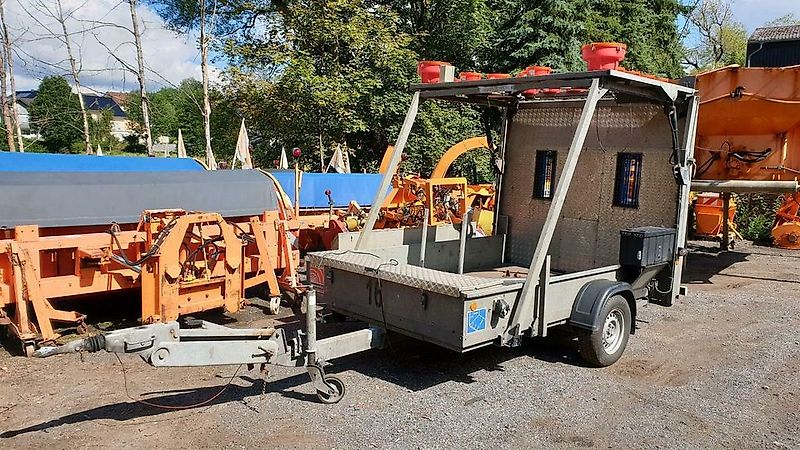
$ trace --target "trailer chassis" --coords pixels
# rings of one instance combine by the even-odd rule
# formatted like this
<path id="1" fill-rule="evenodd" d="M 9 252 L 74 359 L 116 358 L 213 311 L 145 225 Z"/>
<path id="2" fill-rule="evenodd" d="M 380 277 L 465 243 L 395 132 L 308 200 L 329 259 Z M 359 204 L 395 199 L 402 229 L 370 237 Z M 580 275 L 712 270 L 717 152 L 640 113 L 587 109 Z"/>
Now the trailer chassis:
<path id="1" fill-rule="evenodd" d="M 47 357 L 65 353 L 106 351 L 110 353 L 138 355 L 147 363 L 155 367 L 189 367 L 231 365 L 272 365 L 290 367 L 305 367 L 317 392 L 318 399 L 324 403 L 337 403 L 345 393 L 345 385 L 340 379 L 326 374 L 324 368 L 330 360 L 376 348 L 382 348 L 385 341 L 385 332 L 383 328 L 371 327 L 317 340 L 316 292 L 313 288 L 305 292 L 306 309 L 304 330 L 299 330 L 292 336 L 288 336 L 285 330 L 273 328 L 255 329 L 235 329 L 200 320 L 188 322 L 188 327 L 181 327 L 177 321 L 151 324 L 108 332 L 73 341 L 61 346 L 47 346 L 39 348 L 32 356 Z"/>

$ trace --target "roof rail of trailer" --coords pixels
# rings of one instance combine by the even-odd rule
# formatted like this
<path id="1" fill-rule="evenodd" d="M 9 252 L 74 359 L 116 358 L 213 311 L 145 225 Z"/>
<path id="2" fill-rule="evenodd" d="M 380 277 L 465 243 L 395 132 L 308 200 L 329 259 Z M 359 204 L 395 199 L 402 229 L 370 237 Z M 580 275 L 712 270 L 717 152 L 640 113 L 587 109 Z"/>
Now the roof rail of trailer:
<path id="1" fill-rule="evenodd" d="M 695 90 L 689 87 L 625 71 L 609 69 L 597 71 L 561 73 L 524 77 L 431 83 L 416 83 L 410 85 L 410 91 L 419 93 L 420 99 L 435 99 L 491 106 L 506 107 L 525 102 L 551 102 L 558 100 L 583 98 L 594 80 L 598 80 L 600 89 L 607 89 L 610 95 L 616 96 L 619 101 L 649 100 L 664 103 L 678 102 L 695 94 Z M 530 90 L 560 90 L 565 87 L 569 89 L 563 93 L 553 93 L 547 92 L 529 97 L 521 94 Z"/>

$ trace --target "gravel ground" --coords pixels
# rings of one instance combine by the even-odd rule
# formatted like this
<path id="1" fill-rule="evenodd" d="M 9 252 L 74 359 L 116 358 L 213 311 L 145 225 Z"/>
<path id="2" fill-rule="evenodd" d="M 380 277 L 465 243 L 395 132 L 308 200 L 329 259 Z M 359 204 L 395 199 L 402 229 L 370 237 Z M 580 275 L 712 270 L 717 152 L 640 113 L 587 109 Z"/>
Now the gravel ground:
<path id="1" fill-rule="evenodd" d="M 349 392 L 339 405 L 319 405 L 305 373 L 298 369 L 272 368 L 265 387 L 261 374 L 241 369 L 225 391 L 208 403 L 189 410 L 170 410 L 136 403 L 127 396 L 119 363 L 113 355 L 103 353 L 36 360 L 0 354 L 0 448 L 216 448 L 220 447 L 337 448 L 517 448 L 521 447 L 746 448 L 800 448 L 800 277 L 800 254 L 741 244 L 735 252 L 715 255 L 710 244 L 698 243 L 687 271 L 690 294 L 671 309 L 653 305 L 641 309 L 639 328 L 620 362 L 606 369 L 585 368 L 568 338 L 534 340 L 519 349 L 484 349 L 461 355 L 407 340 L 393 340 L 391 348 L 345 358 L 329 369 L 345 381 Z M 165 405 L 193 405 L 216 395 L 234 373 L 236 368 L 153 369 L 134 357 L 123 357 L 129 395 Z M 236 315 L 236 326 L 263 326 L 271 322 L 255 307 Z"/>

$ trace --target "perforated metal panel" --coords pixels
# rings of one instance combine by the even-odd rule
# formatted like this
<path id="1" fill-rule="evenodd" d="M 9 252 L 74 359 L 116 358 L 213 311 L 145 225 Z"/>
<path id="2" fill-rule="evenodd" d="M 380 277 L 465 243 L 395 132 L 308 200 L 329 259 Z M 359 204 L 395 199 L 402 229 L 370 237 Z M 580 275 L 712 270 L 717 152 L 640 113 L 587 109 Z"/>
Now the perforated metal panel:
<path id="1" fill-rule="evenodd" d="M 549 250 L 552 269 L 559 271 L 571 272 L 618 263 L 619 229 L 646 225 L 674 227 L 676 223 L 678 188 L 673 178 L 669 158 L 672 148 L 672 140 L 666 116 L 659 106 L 647 104 L 599 105 L 593 120 Z M 565 159 L 583 106 L 576 104 L 574 108 L 557 108 L 539 107 L 520 110 L 514 115 L 508 134 L 504 182 L 501 192 L 500 213 L 509 217 L 509 231 L 507 239 L 506 263 L 529 266 L 550 205 L 550 199 L 533 198 L 533 179 L 536 150 L 557 150 L 559 162 Z M 617 153 L 621 152 L 642 152 L 642 172 L 638 208 L 612 207 Z M 556 185 L 559 187 L 562 167 L 558 163 Z"/>

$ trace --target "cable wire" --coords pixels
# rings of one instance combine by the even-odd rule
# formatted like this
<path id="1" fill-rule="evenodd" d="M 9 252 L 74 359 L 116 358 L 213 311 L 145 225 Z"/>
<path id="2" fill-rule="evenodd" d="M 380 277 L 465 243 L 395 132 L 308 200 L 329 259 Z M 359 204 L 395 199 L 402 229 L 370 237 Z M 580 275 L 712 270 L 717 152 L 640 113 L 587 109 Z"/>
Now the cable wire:
<path id="1" fill-rule="evenodd" d="M 127 371 L 118 353 L 114 353 L 114 355 L 117 359 L 122 370 L 125 394 L 131 400 L 141 404 L 161 409 L 170 410 L 180 410 L 191 409 L 203 406 L 213 401 L 224 393 L 238 374 L 243 364 L 239 365 L 234 373 L 223 387 L 214 395 L 204 401 L 189 405 L 181 405 L 177 406 L 171 405 L 164 405 L 151 402 L 147 400 L 139 399 L 135 398 L 130 394 L 128 386 Z"/>

